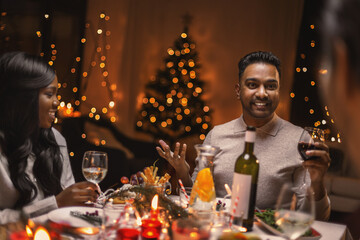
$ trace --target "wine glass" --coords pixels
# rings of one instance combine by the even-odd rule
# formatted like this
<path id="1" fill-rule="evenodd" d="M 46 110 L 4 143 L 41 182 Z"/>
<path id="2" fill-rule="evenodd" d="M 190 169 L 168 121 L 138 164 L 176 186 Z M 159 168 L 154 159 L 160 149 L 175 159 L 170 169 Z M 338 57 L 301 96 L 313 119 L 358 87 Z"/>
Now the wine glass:
<path id="1" fill-rule="evenodd" d="M 107 173 L 108 169 L 108 158 L 107 153 L 98 151 L 86 151 L 84 154 L 82 164 L 82 173 L 86 180 L 95 184 L 100 188 L 98 185 L 105 177 Z"/>
<path id="2" fill-rule="evenodd" d="M 306 151 L 308 150 L 312 150 L 321 149 L 315 146 L 315 142 L 324 142 L 325 140 L 325 135 L 323 130 L 318 128 L 312 127 L 305 127 L 302 133 L 298 142 L 298 150 L 303 160 L 304 161 L 316 159 L 318 157 L 310 156 L 306 155 Z M 308 171 L 306 167 L 303 182 L 303 184 L 299 189 L 306 187 L 306 178 Z"/>
<path id="3" fill-rule="evenodd" d="M 277 202 L 274 216 L 275 218 L 276 225 L 278 225 L 284 235 L 288 239 L 296 239 L 302 235 L 308 230 L 309 230 L 315 218 L 315 205 L 313 191 L 311 187 L 306 187 L 302 193 L 298 194 L 297 188 L 294 184 L 286 183 L 282 186 Z"/>

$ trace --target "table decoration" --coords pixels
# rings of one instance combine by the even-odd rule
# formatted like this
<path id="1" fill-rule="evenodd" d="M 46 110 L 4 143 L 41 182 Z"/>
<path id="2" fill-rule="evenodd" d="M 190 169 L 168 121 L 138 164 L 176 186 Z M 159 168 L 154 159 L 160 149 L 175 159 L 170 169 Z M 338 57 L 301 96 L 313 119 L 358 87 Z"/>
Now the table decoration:
<path id="1" fill-rule="evenodd" d="M 135 208 L 130 204 L 126 204 L 126 205 L 119 220 L 119 227 L 116 232 L 117 238 L 119 240 L 137 240 L 140 234 L 141 228 L 140 230 L 141 224 L 141 218 Z"/>
<path id="2" fill-rule="evenodd" d="M 172 239 L 177 240 L 208 240 L 210 237 L 210 226 L 201 224 L 201 223 L 194 218 L 191 218 L 187 219 L 178 219 L 174 221 L 173 221 L 171 229 L 172 229 Z"/>
<path id="3" fill-rule="evenodd" d="M 27 224 L 23 230 L 18 231 L 14 231 L 9 234 L 9 239 L 12 240 L 59 240 L 63 239 L 62 236 L 66 235 L 75 238 L 80 238 L 80 234 L 77 228 L 73 228 L 65 223 L 61 224 L 55 223 L 50 221 L 43 224 L 37 224 L 33 222 L 33 221 L 29 219 Z"/>
<path id="4" fill-rule="evenodd" d="M 158 201 L 158 196 L 156 193 L 152 200 L 150 213 L 143 218 L 142 221 L 141 230 L 142 228 L 141 234 L 143 239 L 157 239 L 160 237 L 162 225 L 159 218 Z"/>

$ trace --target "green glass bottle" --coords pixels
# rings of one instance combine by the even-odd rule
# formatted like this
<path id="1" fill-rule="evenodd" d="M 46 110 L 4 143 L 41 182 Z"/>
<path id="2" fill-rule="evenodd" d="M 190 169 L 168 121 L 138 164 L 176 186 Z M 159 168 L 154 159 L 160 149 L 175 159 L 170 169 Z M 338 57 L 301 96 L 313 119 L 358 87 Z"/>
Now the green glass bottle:
<path id="1" fill-rule="evenodd" d="M 259 163 L 256 157 L 253 152 L 254 150 L 254 144 L 256 135 L 256 131 L 255 127 L 248 126 L 246 131 L 245 138 L 245 147 L 243 152 L 237 159 L 235 165 L 233 180 L 232 191 L 231 209 L 232 219 L 232 226 L 235 230 L 239 230 L 241 226 L 243 227 L 242 231 L 246 230 L 247 231 L 251 231 L 253 226 L 254 214 L 256 198 L 257 185 L 259 169 Z"/>

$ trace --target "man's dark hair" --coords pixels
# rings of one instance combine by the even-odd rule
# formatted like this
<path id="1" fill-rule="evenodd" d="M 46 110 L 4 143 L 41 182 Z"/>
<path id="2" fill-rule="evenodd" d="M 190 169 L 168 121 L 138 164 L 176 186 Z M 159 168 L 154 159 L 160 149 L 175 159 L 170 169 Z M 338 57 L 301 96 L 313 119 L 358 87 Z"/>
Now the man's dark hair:
<path id="1" fill-rule="evenodd" d="M 343 41 L 346 45 L 348 57 L 348 62 L 350 65 L 350 69 L 354 70 L 359 77 L 360 75 L 360 4 L 360 0 L 327 0 L 322 16 L 319 29 L 322 31 L 323 51 L 323 56 L 324 56 L 332 60 L 331 64 L 337 64 L 334 61 L 334 43 L 337 39 Z"/>
<path id="2" fill-rule="evenodd" d="M 250 64 L 259 63 L 266 63 L 275 66 L 279 74 L 279 77 L 281 77 L 280 61 L 277 56 L 276 56 L 270 52 L 256 51 L 258 52 L 252 52 L 248 54 L 241 59 L 238 64 L 239 74 L 239 78 L 240 80 L 245 70 Z"/>

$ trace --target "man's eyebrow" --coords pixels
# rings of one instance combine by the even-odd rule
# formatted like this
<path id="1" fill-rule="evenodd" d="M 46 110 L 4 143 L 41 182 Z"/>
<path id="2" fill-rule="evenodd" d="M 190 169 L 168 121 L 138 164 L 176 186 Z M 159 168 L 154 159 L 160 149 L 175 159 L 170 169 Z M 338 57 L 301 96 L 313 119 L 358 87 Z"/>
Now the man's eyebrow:
<path id="1" fill-rule="evenodd" d="M 278 83 L 278 80 L 274 79 L 268 79 L 270 80 L 266 80 L 266 82 L 271 82 L 271 83 L 275 82 Z"/>
<path id="2" fill-rule="evenodd" d="M 256 78 L 247 78 L 246 77 L 245 82 L 250 81 L 258 81 L 256 82 L 260 81 Z"/>

